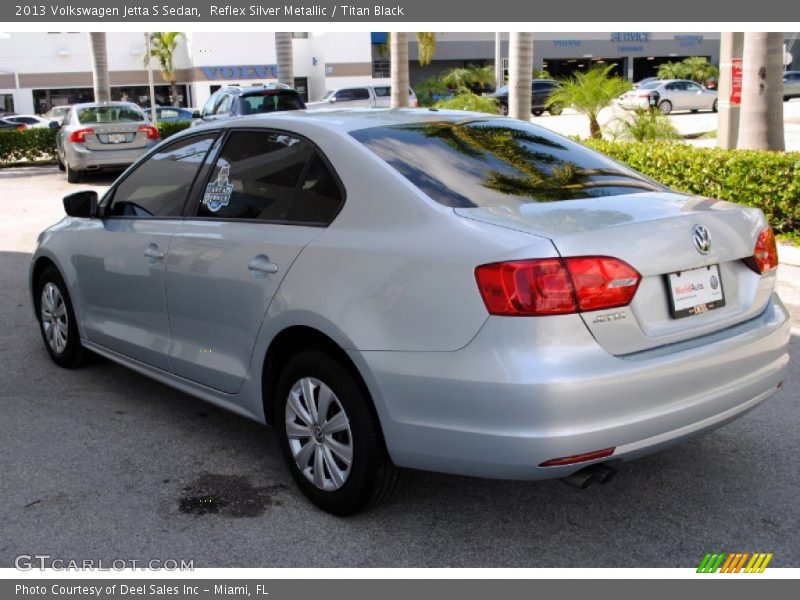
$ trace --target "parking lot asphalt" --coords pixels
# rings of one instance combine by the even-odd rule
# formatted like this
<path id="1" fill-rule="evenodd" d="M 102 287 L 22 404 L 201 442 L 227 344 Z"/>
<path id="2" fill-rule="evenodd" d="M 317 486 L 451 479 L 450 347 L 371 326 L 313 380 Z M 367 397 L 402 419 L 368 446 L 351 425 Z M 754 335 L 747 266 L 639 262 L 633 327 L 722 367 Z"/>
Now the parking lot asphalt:
<path id="1" fill-rule="evenodd" d="M 281 460 L 273 432 L 104 360 L 75 371 L 60 369 L 49 360 L 38 333 L 26 287 L 27 270 L 38 229 L 61 217 L 60 195 L 83 186 L 67 186 L 54 168 L 0 170 L 0 366 L 0 567 L 12 566 L 15 555 L 39 553 L 65 559 L 194 559 L 196 567 L 406 567 L 410 566 L 529 567 L 695 567 L 707 551 L 773 551 L 772 567 L 800 567 L 800 435 L 800 371 L 796 358 L 800 352 L 800 267 L 780 266 L 780 286 L 795 315 L 792 363 L 781 392 L 739 420 L 715 432 L 671 450 L 624 465 L 613 482 L 581 491 L 557 481 L 523 482 L 494 481 L 407 471 L 391 504 L 348 519 L 333 518 L 311 506 L 295 488 Z M 87 182 L 101 190 L 110 180 L 100 177 Z"/>

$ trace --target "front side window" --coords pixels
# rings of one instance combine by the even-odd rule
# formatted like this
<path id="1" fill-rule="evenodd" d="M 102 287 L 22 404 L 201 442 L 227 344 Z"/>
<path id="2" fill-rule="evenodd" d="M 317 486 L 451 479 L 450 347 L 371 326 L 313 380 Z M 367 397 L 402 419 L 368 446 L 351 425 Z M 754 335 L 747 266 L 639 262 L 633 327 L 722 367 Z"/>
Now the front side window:
<path id="1" fill-rule="evenodd" d="M 119 105 L 112 105 L 108 106 L 95 106 L 76 109 L 78 120 L 81 124 L 97 124 L 110 123 L 139 122 L 145 120 L 144 114 L 139 110 L 133 106 Z"/>
<path id="2" fill-rule="evenodd" d="M 701 91 L 701 86 L 695 83 L 686 83 L 686 90 L 692 92 L 696 92 Z"/>
<path id="3" fill-rule="evenodd" d="M 391 88 L 387 86 L 380 86 L 374 88 L 375 93 L 376 97 L 387 97 L 391 95 Z"/>
<path id="4" fill-rule="evenodd" d="M 310 144 L 290 135 L 266 131 L 235 131 L 230 134 L 217 160 L 198 207 L 197 216 L 208 217 L 273 221 L 286 221 L 298 184 L 313 150 Z"/>
<path id="5" fill-rule="evenodd" d="M 232 103 L 232 96 L 229 94 L 222 94 L 220 101 L 216 106 L 214 112 L 215 115 L 225 115 L 229 114 Z"/>
<path id="6" fill-rule="evenodd" d="M 347 101 L 353 99 L 353 90 L 345 89 L 347 90 L 340 90 L 336 92 L 335 97 L 337 101 Z"/>
<path id="7" fill-rule="evenodd" d="M 464 122 L 441 121 L 367 128 L 349 133 L 431 198 L 445 206 L 463 208 L 511 205 L 629 194 L 648 191 L 664 191 L 662 187 L 631 170 L 578 144 L 531 125 L 511 123 L 504 120 L 487 119 Z"/>
<path id="8" fill-rule="evenodd" d="M 204 106 L 201 114 L 205 117 L 214 114 L 214 109 L 216 105 L 220 99 L 220 94 L 212 94 Z"/>
<path id="9" fill-rule="evenodd" d="M 115 190 L 110 204 L 105 214 L 109 216 L 164 217 L 179 216 L 196 175 L 217 133 L 210 133 L 205 135 L 188 137 L 164 148 L 143 162 L 120 183 Z"/>

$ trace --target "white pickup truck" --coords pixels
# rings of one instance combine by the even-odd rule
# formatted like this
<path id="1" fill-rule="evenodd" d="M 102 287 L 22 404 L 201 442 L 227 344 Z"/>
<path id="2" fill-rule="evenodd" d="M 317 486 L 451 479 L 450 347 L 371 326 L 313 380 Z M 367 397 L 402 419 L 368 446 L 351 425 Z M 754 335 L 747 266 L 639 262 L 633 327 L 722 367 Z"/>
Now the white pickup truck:
<path id="1" fill-rule="evenodd" d="M 327 91 L 319 101 L 306 103 L 307 109 L 313 109 L 339 107 L 356 107 L 389 108 L 391 99 L 391 87 L 387 85 L 372 86 L 368 85 L 359 86 L 343 87 Z M 417 98 L 413 90 L 409 87 L 409 106 L 414 107 L 418 106 Z"/>

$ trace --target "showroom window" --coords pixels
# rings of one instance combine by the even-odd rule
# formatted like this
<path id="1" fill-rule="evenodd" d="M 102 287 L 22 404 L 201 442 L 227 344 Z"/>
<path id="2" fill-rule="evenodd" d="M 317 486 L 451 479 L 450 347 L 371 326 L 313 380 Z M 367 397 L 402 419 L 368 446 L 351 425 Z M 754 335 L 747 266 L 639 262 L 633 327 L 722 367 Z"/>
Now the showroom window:
<path id="1" fill-rule="evenodd" d="M 204 135 L 188 137 L 170 145 L 153 155 L 122 180 L 115 190 L 106 216 L 161 217 L 172 217 L 181 215 L 186 197 L 190 190 L 196 174 L 215 138 L 216 132 Z"/>

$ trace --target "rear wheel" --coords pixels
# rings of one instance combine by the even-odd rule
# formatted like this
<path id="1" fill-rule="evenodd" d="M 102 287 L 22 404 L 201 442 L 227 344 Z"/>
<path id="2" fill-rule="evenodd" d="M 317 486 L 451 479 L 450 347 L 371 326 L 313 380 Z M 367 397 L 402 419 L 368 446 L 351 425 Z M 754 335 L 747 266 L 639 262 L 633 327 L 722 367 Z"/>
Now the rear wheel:
<path id="1" fill-rule="evenodd" d="M 66 163 L 65 168 L 67 176 L 67 181 L 70 183 L 80 183 L 81 179 L 82 172 L 77 170 L 72 169 L 68 163 Z"/>
<path id="2" fill-rule="evenodd" d="M 49 266 L 43 272 L 38 281 L 36 291 L 36 308 L 39 319 L 40 329 L 45 346 L 52 360 L 61 367 L 70 368 L 78 367 L 85 363 L 88 357 L 88 353 L 81 345 L 75 315 L 66 285 L 58 270 L 53 266 Z"/>
<path id="3" fill-rule="evenodd" d="M 662 114 L 667 115 L 672 112 L 673 106 L 671 102 L 667 100 L 665 100 L 658 104 L 659 109 Z"/>
<path id="4" fill-rule="evenodd" d="M 540 109 L 533 109 L 532 112 L 533 116 L 538 117 L 542 115 L 544 111 L 545 110 L 538 108 Z"/>
<path id="5" fill-rule="evenodd" d="M 371 401 L 350 370 L 338 360 L 318 349 L 299 353 L 290 359 L 283 370 L 278 384 L 275 421 L 283 457 L 297 485 L 312 502 L 325 511 L 338 516 L 346 516 L 385 500 L 396 486 L 398 471 L 392 464 L 384 447 L 379 425 L 370 405 Z"/>
<path id="6" fill-rule="evenodd" d="M 715 100 L 712 106 L 712 111 L 714 112 L 718 112 L 718 100 Z"/>

